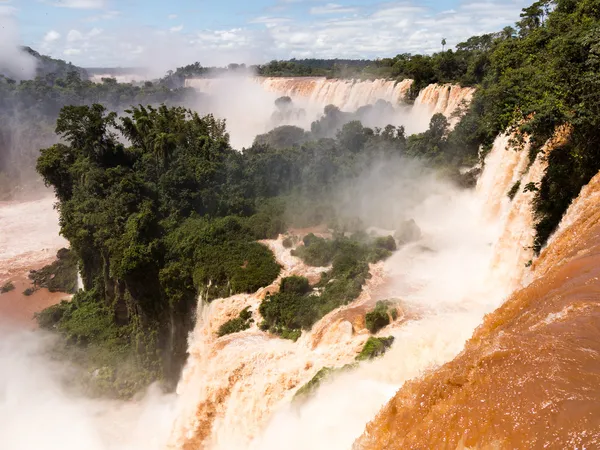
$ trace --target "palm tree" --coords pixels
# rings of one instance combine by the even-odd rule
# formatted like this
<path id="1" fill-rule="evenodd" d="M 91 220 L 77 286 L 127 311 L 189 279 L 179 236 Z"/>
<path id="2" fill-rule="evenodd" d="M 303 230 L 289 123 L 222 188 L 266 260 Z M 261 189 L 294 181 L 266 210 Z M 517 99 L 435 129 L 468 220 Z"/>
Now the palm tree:
<path id="1" fill-rule="evenodd" d="M 446 38 L 442 38 L 441 45 L 442 43 L 443 49 L 442 51 L 446 50 L 445 49 L 445 47 L 447 43 Z"/>

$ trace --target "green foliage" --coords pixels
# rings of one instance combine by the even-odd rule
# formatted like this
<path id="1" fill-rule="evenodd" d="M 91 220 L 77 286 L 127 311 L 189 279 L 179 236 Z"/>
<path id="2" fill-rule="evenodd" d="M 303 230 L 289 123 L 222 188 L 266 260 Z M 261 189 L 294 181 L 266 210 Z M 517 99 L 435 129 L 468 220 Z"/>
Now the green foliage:
<path id="1" fill-rule="evenodd" d="M 59 331 L 62 337 L 55 347 L 56 357 L 68 358 L 74 362 L 82 369 L 73 381 L 81 386 L 91 395 L 99 395 L 117 398 L 129 398 L 153 381 L 160 378 L 161 370 L 157 358 L 156 328 L 142 330 L 135 321 L 126 326 L 120 326 L 113 320 L 115 309 L 97 301 L 98 293 L 94 290 L 76 293 L 71 301 L 64 301 L 35 314 L 40 328 Z"/>
<path id="2" fill-rule="evenodd" d="M 393 236 L 388 236 L 384 237 L 379 237 L 375 239 L 375 247 L 383 249 L 392 252 L 397 250 L 397 247 L 396 242 Z"/>
<path id="3" fill-rule="evenodd" d="M 364 235 L 358 234 L 352 238 L 339 236 L 332 240 L 328 240 L 318 237 L 311 233 L 304 238 L 303 250 L 297 254 L 308 264 L 332 264 L 332 269 L 323 275 L 317 287 L 319 293 L 312 293 L 307 280 L 298 276 L 284 279 L 279 293 L 268 296 L 261 304 L 259 310 L 264 320 L 260 327 L 284 337 L 291 335 L 295 340 L 300 334 L 300 330 L 308 330 L 322 317 L 335 309 L 352 301 L 358 297 L 366 280 L 370 277 L 368 264 L 376 262 L 389 256 L 391 252 L 378 246 L 382 241 L 366 241 Z"/>
<path id="4" fill-rule="evenodd" d="M 380 330 L 390 324 L 390 316 L 395 312 L 395 308 L 390 311 L 390 306 L 389 302 L 378 301 L 375 308 L 373 310 L 366 314 L 365 318 L 366 322 L 366 327 L 372 334 L 376 334 Z"/>
<path id="5" fill-rule="evenodd" d="M 302 295 L 308 293 L 311 289 L 308 279 L 304 277 L 296 276 L 290 276 L 282 279 L 281 284 L 280 291 L 285 293 L 296 294 Z"/>
<path id="6" fill-rule="evenodd" d="M 514 183 L 514 184 L 511 188 L 507 194 L 510 200 L 513 200 L 516 195 L 519 191 L 521 185 L 521 181 L 519 179 L 518 181 Z"/>
<path id="7" fill-rule="evenodd" d="M 58 251 L 56 261 L 45 267 L 39 270 L 32 270 L 28 276 L 33 282 L 35 287 L 40 288 L 46 288 L 51 292 L 56 292 L 75 293 L 77 286 L 77 273 L 78 261 L 75 253 L 65 248 Z"/>
<path id="8" fill-rule="evenodd" d="M 30 296 L 34 294 L 35 293 L 35 289 L 31 287 L 30 288 L 26 288 L 23 292 L 23 295 L 28 296 Z"/>
<path id="9" fill-rule="evenodd" d="M 5 284 L 0 287 L 0 294 L 8 293 L 9 292 L 15 289 L 15 287 L 12 281 L 7 281 Z"/>
<path id="10" fill-rule="evenodd" d="M 250 307 L 247 307 L 243 310 L 242 310 L 237 318 L 230 320 L 221 325 L 217 333 L 220 338 L 225 335 L 243 331 L 249 328 L 253 322 L 252 315 L 249 310 Z"/>
<path id="11" fill-rule="evenodd" d="M 382 355 L 390 348 L 394 341 L 394 337 L 380 338 L 370 337 L 365 344 L 361 352 L 356 358 L 357 361 L 362 361 L 369 360 L 373 359 Z"/>

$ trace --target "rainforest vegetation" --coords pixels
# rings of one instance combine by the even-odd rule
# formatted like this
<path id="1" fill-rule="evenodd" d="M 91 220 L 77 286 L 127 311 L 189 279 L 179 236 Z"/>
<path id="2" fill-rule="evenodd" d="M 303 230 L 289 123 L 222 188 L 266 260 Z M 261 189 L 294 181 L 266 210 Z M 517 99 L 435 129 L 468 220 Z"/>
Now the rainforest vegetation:
<path id="1" fill-rule="evenodd" d="M 61 108 L 70 105 L 84 105 L 101 104 L 112 110 L 121 111 L 132 105 L 141 104 L 150 104 L 193 105 L 200 96 L 191 89 L 182 89 L 172 90 L 164 86 L 148 82 L 139 86 L 117 83 L 115 79 L 107 78 L 101 83 L 94 83 L 88 80 L 86 71 L 63 61 L 51 59 L 26 48 L 27 53 L 38 55 L 38 69 L 36 78 L 19 82 L 0 74 L 0 199 L 7 197 L 18 188 L 22 189 L 34 179 L 34 167 L 40 148 L 59 142 L 54 130 Z"/>
<path id="2" fill-rule="evenodd" d="M 525 187 L 536 191 L 536 250 L 542 247 L 579 190 L 600 168 L 600 45 L 600 3 L 596 0 L 538 1 L 524 10 L 516 28 L 507 28 L 498 33 L 474 37 L 452 49 L 429 56 L 405 54 L 376 61 L 277 61 L 255 68 L 262 75 L 414 78 L 412 98 L 427 84 L 453 82 L 478 88 L 460 123 L 451 132 L 447 117 L 434 115 L 427 132 L 407 137 L 403 127 L 367 128 L 359 122 L 364 111 L 349 114 L 329 105 L 308 132 L 288 125 L 258 136 L 252 146 L 242 151 L 232 149 L 224 122 L 210 115 L 202 117 L 183 107 L 193 93 L 179 87 L 184 76 L 207 75 L 206 69 L 197 64 L 178 69 L 159 82 L 134 86 L 107 79 L 101 84 L 90 83 L 77 71 L 38 74 L 37 79 L 19 82 L 0 76 L 0 178 L 15 170 L 10 150 L 20 139 L 36 150 L 44 146 L 36 168 L 57 196 L 63 235 L 69 240 L 82 272 L 86 290 L 38 315 L 40 325 L 64 335 L 64 351 L 91 371 L 89 383 L 94 393 L 128 396 L 155 378 L 174 384 L 186 357 L 187 332 L 192 328 L 198 294 L 208 301 L 234 293 L 253 292 L 275 280 L 281 270 L 270 250 L 256 241 L 277 236 L 292 226 L 328 225 L 335 233 L 329 241 L 308 235 L 301 246 L 291 238 L 286 242 L 308 264 L 332 266 L 318 285 L 310 286 L 306 280 L 287 279 L 278 294 L 271 295 L 261 304 L 262 328 L 293 339 L 330 310 L 355 298 L 368 275 L 368 263 L 383 259 L 396 249 L 394 239 L 365 236 L 361 222 L 338 214 L 331 195 L 342 182 L 350 182 L 378 161 L 397 161 L 410 156 L 439 169 L 464 186 L 473 183 L 473 176 L 464 176 L 458 169 L 477 163 L 499 134 L 512 127 L 530 137 L 532 159 L 559 125 L 571 125 L 570 137 L 548 156 L 549 168 L 540 185 Z M 393 317 L 388 305 L 380 304 L 370 314 L 369 325 L 374 333 Z M 243 330 L 251 323 L 246 309 L 218 332 L 222 335 Z M 371 341 L 375 353 L 389 344 Z M 508 193 L 512 198 L 522 187 L 518 184 Z M 225 70 L 247 70 L 234 64 Z M 14 128 L 15 119 L 28 126 Z M 384 103 L 367 108 L 388 108 Z"/>

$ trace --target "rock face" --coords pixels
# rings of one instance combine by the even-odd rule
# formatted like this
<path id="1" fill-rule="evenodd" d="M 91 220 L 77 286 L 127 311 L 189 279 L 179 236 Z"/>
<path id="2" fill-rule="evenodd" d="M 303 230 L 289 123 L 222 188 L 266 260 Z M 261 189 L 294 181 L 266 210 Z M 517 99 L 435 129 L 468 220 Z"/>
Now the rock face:
<path id="1" fill-rule="evenodd" d="M 598 448 L 600 444 L 600 358 L 600 253 L 600 174 L 583 191 L 566 214 L 560 228 L 546 249 L 532 267 L 533 283 L 516 293 L 500 308 L 489 315 L 457 358 L 424 378 L 407 383 L 368 426 L 353 448 L 362 450 L 490 448 L 532 449 L 543 448 Z"/>

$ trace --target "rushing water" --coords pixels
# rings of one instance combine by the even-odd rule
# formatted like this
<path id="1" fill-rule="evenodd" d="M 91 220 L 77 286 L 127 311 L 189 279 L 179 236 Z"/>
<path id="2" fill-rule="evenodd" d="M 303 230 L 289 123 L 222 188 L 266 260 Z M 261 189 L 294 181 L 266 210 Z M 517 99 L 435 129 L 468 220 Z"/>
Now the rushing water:
<path id="1" fill-rule="evenodd" d="M 415 220 L 423 231 L 421 241 L 401 247 L 388 261 L 371 266 L 372 277 L 356 301 L 327 315 L 295 343 L 272 337 L 258 329 L 258 306 L 267 293 L 277 291 L 281 276 L 302 275 L 316 281 L 324 269 L 307 267 L 284 248 L 281 239 L 266 242 L 284 268 L 279 280 L 255 293 L 217 300 L 208 305 L 199 303 L 197 325 L 190 336 L 189 359 L 175 395 L 165 396 L 151 390 L 144 398 L 128 404 L 82 399 L 64 388 L 61 382 L 69 377 L 69 369 L 51 362 L 42 355 L 52 339 L 42 334 L 2 329 L 0 391 L 0 435 L 7 450 L 44 449 L 246 449 L 349 449 L 371 420 L 366 432 L 356 444 L 357 448 L 430 448 L 504 444 L 530 449 L 545 443 L 595 444 L 598 427 L 596 363 L 600 338 L 596 324 L 600 249 L 597 202 L 600 195 L 600 178 L 594 179 L 571 208 L 542 256 L 528 269 L 525 264 L 532 258 L 531 193 L 520 189 L 511 201 L 506 194 L 518 180 L 522 186 L 542 179 L 551 142 L 530 165 L 527 149 L 510 150 L 510 136 L 501 136 L 495 141 L 476 189 L 462 192 L 433 176 L 416 179 L 422 197 L 406 206 L 405 215 Z M 9 275 L 47 257 L 65 242 L 57 236 L 56 214 L 49 199 L 37 203 L 0 205 L 2 224 L 2 273 Z M 291 397 L 323 367 L 340 367 L 352 361 L 370 334 L 364 328 L 364 314 L 379 299 L 394 298 L 401 317 L 378 334 L 396 337 L 392 348 L 382 357 L 337 376 L 322 385 L 315 396 L 301 405 L 291 405 Z M 246 331 L 217 339 L 216 329 L 249 305 L 256 324 Z M 487 317 L 462 354 L 463 347 L 485 316 L 501 305 L 514 288 L 530 283 L 497 311 Z M 445 110 L 451 102 L 441 100 L 433 87 L 422 99 Z"/>
<path id="2" fill-rule="evenodd" d="M 354 449 L 505 448 L 526 449 L 543 448 L 597 449 L 600 444 L 600 384 L 598 380 L 600 369 L 600 211 L 600 175 L 597 175 L 582 191 L 563 219 L 559 229 L 533 266 L 528 278 L 533 281 L 525 288 L 514 293 L 502 307 L 488 316 L 459 357 L 423 379 L 412 382 L 403 388 L 367 428 L 366 432 L 355 445 Z"/>
<path id="3" fill-rule="evenodd" d="M 498 266 L 502 256 L 518 252 L 526 239 L 531 237 L 528 220 L 519 219 L 520 214 L 531 216 L 530 196 L 516 197 L 512 203 L 506 194 L 516 179 L 540 176 L 535 165 L 528 170 L 520 161 L 527 153 L 507 149 L 508 137 L 500 137 L 487 159 L 485 170 L 476 191 L 458 191 L 438 180 L 418 181 L 428 186 L 424 200 L 405 212 L 421 226 L 423 237 L 420 242 L 404 247 L 385 263 L 372 268 L 374 276 L 359 299 L 350 305 L 326 316 L 296 343 L 271 338 L 256 328 L 224 338 L 215 337 L 217 327 L 249 305 L 255 312 L 265 292 L 220 300 L 205 308 L 192 336 L 189 362 L 178 390 L 181 400 L 180 413 L 170 445 L 174 448 L 192 449 L 279 448 L 284 440 L 289 449 L 321 448 L 348 449 L 367 423 L 406 381 L 416 377 L 456 356 L 486 313 L 493 311 L 510 292 L 511 285 L 519 281 L 521 270 L 515 264 L 513 274 Z M 291 406 L 290 401 L 296 390 L 324 366 L 338 367 L 351 362 L 369 335 L 359 318 L 377 299 L 398 298 L 404 318 L 381 331 L 380 336 L 392 335 L 396 338 L 391 350 L 379 360 L 362 364 L 357 370 L 341 375 L 320 388 L 316 396 L 304 404 Z M 290 274 L 314 275 L 277 242 L 268 243 Z M 503 277 L 495 278 L 501 268 Z M 266 290 L 277 289 L 277 283 Z M 524 235 L 520 241 L 514 235 Z"/>

